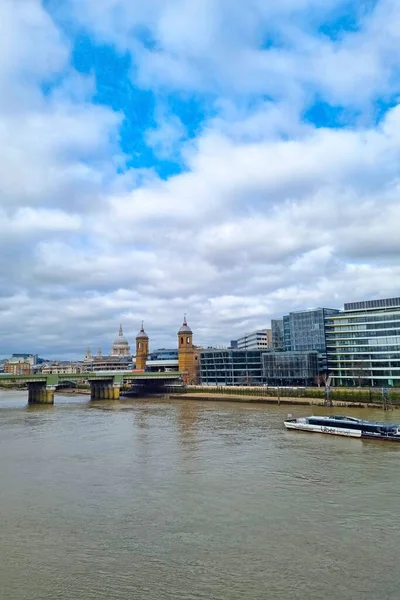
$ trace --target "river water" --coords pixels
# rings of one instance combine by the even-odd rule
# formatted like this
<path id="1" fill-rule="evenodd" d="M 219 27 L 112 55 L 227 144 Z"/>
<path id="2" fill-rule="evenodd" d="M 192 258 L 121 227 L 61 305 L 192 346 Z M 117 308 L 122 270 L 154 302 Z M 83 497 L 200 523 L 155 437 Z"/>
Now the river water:
<path id="1" fill-rule="evenodd" d="M 148 399 L 92 404 L 87 397 L 57 396 L 54 407 L 27 407 L 27 392 L 0 392 L 0 600 L 292 600 L 398 600 L 400 596 L 400 444 L 368 441 L 286 431 L 281 424 L 289 409 L 276 406 Z M 400 422 L 400 411 L 387 413 L 347 409 L 345 413 Z M 290 407 L 292 415 L 311 414 L 309 407 Z M 315 408 L 316 415 L 329 409 Z"/>

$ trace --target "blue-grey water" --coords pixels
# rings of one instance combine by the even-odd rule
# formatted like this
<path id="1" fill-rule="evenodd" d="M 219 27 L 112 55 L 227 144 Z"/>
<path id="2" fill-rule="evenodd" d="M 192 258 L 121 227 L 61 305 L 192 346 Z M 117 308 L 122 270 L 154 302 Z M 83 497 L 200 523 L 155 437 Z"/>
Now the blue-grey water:
<path id="1" fill-rule="evenodd" d="M 398 600 L 400 596 L 400 444 L 365 441 L 286 431 L 281 423 L 288 409 L 276 406 L 146 399 L 92 404 L 87 397 L 57 396 L 54 407 L 27 407 L 27 392 L 0 392 L 0 600 L 266 600 Z M 400 412 L 364 412 L 360 409 L 344 412 L 400 422 Z M 311 414 L 308 407 L 289 408 L 293 414 Z"/>

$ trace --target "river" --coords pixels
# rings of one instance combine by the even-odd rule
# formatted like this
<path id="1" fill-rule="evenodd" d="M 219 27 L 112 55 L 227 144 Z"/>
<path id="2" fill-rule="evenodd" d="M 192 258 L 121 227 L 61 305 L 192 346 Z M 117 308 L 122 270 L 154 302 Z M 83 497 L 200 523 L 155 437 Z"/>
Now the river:
<path id="1" fill-rule="evenodd" d="M 91 403 L 87 396 L 57 396 L 54 407 L 27 407 L 27 392 L 0 392 L 0 600 L 378 600 L 397 600 L 400 596 L 400 445 L 286 431 L 281 423 L 288 410 L 274 405 L 128 399 L 113 403 Z M 400 411 L 384 412 L 346 409 L 345 413 L 400 422 Z M 293 415 L 310 414 L 310 407 L 290 407 Z M 313 412 L 320 415 L 330 410 L 316 407 Z"/>

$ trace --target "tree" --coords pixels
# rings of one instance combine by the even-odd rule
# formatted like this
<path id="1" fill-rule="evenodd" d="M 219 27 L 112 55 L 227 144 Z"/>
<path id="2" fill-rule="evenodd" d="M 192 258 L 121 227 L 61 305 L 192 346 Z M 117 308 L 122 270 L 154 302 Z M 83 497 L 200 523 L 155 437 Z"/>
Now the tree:
<path id="1" fill-rule="evenodd" d="M 322 373 L 320 374 L 319 374 L 314 377 L 314 382 L 319 388 L 322 385 L 326 386 L 327 380 L 328 380 L 328 376 L 326 373 Z"/>
<path id="2" fill-rule="evenodd" d="M 353 374 L 355 383 L 358 387 L 362 387 L 362 386 L 367 384 L 367 372 L 366 365 L 365 363 L 361 361 L 356 361 L 358 362 L 353 362 L 352 366 L 353 370 Z"/>

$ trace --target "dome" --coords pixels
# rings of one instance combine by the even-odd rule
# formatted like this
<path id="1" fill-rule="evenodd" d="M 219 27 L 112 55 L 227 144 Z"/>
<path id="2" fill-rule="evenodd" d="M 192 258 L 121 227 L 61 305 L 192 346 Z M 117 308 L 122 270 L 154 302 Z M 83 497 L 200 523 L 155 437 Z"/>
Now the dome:
<path id="1" fill-rule="evenodd" d="M 142 321 L 141 329 L 136 337 L 136 339 L 148 339 L 148 336 L 144 330 L 143 322 Z"/>
<path id="2" fill-rule="evenodd" d="M 112 346 L 111 355 L 114 356 L 129 356 L 130 352 L 130 349 L 128 341 L 123 334 L 122 327 L 120 324 L 118 337 L 114 341 Z"/>
<path id="3" fill-rule="evenodd" d="M 118 337 L 114 340 L 113 345 L 114 346 L 120 346 L 124 347 L 129 346 L 128 340 L 126 338 L 123 334 L 122 327 L 123 326 L 120 326 L 119 333 Z"/>
<path id="4" fill-rule="evenodd" d="M 186 316 L 185 314 L 183 324 L 180 329 L 179 328 L 178 334 L 184 333 L 188 334 L 192 334 L 193 333 L 189 326 L 188 325 L 186 320 Z"/>

